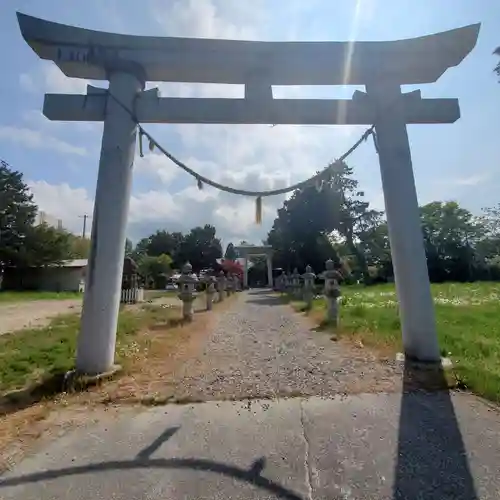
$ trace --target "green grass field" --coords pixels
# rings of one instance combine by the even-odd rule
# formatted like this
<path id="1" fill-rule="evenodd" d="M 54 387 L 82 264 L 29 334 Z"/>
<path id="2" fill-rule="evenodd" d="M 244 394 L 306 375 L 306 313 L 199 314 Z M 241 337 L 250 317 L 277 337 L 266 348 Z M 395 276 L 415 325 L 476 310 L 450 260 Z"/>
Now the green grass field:
<path id="1" fill-rule="evenodd" d="M 74 299 L 83 298 L 83 294 L 76 292 L 45 292 L 27 291 L 23 292 L 7 291 L 0 291 L 0 304 L 40 300 L 53 300 Z"/>
<path id="2" fill-rule="evenodd" d="M 455 375 L 471 390 L 493 401 L 500 402 L 500 283 L 482 283 L 453 284 L 453 283 L 432 285 L 436 314 L 438 334 L 443 355 L 449 356 L 453 359 Z M 366 345 L 389 347 L 396 351 L 401 349 L 401 332 L 394 286 L 388 284 L 370 287 L 348 286 L 342 288 L 340 334 L 345 335 L 355 335 L 361 338 Z M 325 305 L 323 299 L 317 299 L 312 310 L 320 319 Z"/>
<path id="3" fill-rule="evenodd" d="M 59 374 L 74 368 L 74 364 L 77 335 L 79 330 L 80 316 L 76 314 L 60 315 L 52 321 L 48 327 L 24 330 L 0 336 L 0 394 L 25 387 L 44 380 L 52 375 Z M 117 335 L 116 362 L 125 365 L 128 358 L 134 355 L 134 350 L 138 349 L 138 333 L 143 329 L 155 325 L 166 325 L 172 320 L 177 320 L 180 316 L 177 308 L 164 308 L 152 305 L 146 305 L 138 311 L 124 309 L 120 311 Z"/>

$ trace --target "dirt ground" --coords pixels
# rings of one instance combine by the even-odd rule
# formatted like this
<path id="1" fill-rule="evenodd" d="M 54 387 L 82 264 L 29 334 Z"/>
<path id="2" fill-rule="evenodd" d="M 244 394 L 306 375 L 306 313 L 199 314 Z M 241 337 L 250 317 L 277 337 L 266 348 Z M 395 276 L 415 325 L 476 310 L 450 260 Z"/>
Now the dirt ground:
<path id="1" fill-rule="evenodd" d="M 81 308 L 81 299 L 69 299 L 67 300 L 46 300 L 26 301 L 14 303 L 0 304 L 0 335 L 10 332 L 23 329 L 46 326 L 52 318 L 58 315 L 75 312 L 79 312 Z"/>
<path id="2" fill-rule="evenodd" d="M 68 299 L 66 300 L 43 300 L 23 301 L 14 303 L 0 304 L 0 335 L 19 330 L 28 328 L 43 327 L 49 324 L 51 319 L 62 314 L 81 312 L 82 303 L 82 299 Z M 166 296 L 164 297 L 159 297 L 149 301 L 157 305 L 182 305 L 181 301 L 176 296 Z M 205 306 L 204 299 L 196 300 L 195 309 L 202 310 Z"/>

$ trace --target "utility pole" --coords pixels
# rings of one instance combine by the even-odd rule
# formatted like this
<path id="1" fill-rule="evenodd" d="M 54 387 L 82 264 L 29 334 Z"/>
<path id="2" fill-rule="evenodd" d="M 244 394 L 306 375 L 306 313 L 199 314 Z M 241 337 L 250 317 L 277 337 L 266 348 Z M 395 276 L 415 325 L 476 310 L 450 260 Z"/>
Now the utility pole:
<path id="1" fill-rule="evenodd" d="M 82 236 L 85 240 L 86 235 L 86 231 L 87 219 L 90 219 L 91 217 L 89 215 L 85 214 L 82 215 L 78 217 L 81 218 L 83 218 L 83 225 Z"/>

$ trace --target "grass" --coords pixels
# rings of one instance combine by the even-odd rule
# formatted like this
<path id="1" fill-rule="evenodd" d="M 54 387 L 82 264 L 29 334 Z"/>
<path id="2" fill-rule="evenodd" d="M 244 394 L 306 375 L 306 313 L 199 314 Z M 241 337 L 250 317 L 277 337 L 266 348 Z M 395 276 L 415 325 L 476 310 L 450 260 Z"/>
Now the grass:
<path id="1" fill-rule="evenodd" d="M 179 292 L 178 291 L 170 290 L 145 290 L 145 300 L 153 300 L 166 297 L 173 297 L 173 298 L 177 297 Z"/>
<path id="2" fill-rule="evenodd" d="M 439 341 L 443 355 L 452 357 L 455 375 L 461 383 L 474 392 L 495 402 L 500 402 L 500 283 L 432 284 L 432 293 L 434 298 Z M 342 288 L 339 334 L 351 336 L 361 340 L 364 344 L 395 352 L 402 349 L 401 332 L 397 301 L 394 286 L 389 284 L 370 287 L 351 286 Z M 325 306 L 324 299 L 316 299 L 311 315 L 320 322 L 324 318 Z M 295 308 L 301 308 L 300 304 L 295 304 Z"/>
<path id="3" fill-rule="evenodd" d="M 26 291 L 22 291 L 18 292 L 14 291 L 0 291 L 0 304 L 40 300 L 53 300 L 76 299 L 84 297 L 81 293 L 75 292 L 48 292 Z"/>
<path id="4" fill-rule="evenodd" d="M 28 329 L 0 336 L 0 394 L 19 389 L 39 383 L 51 377 L 65 372 L 73 368 L 80 317 L 76 314 L 58 316 L 47 327 L 35 329 Z M 167 328 L 180 321 L 178 308 L 167 308 L 149 305 L 139 309 L 129 310 L 125 307 L 120 311 L 117 334 L 116 362 L 126 366 L 129 358 L 139 347 L 138 333 L 145 329 L 161 326 Z"/>

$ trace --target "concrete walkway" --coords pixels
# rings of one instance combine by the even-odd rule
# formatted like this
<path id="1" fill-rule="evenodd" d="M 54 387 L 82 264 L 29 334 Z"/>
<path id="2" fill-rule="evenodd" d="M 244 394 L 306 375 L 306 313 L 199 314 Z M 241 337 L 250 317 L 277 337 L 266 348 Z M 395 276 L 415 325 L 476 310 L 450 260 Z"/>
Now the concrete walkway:
<path id="1" fill-rule="evenodd" d="M 306 397 L 283 398 L 273 384 L 274 398 L 236 401 L 208 401 L 195 404 L 169 405 L 144 410 L 121 407 L 118 412 L 102 412 L 99 419 L 58 438 L 0 478 L 0 499 L 128 499 L 332 499 L 456 499 L 463 500 L 500 498 L 500 415 L 497 409 L 468 394 L 411 392 L 404 373 L 400 375 L 403 390 L 352 395 L 322 393 L 322 397 L 307 394 L 320 383 L 335 383 L 342 365 L 335 364 L 330 377 L 327 361 L 332 355 L 320 339 L 317 347 L 321 354 L 315 361 L 322 369 L 320 378 L 304 390 Z M 232 368 L 237 357 L 259 356 L 258 342 L 276 354 L 278 337 L 271 330 L 283 322 L 284 307 L 262 294 L 243 294 L 229 311 L 223 312 L 212 337 L 208 337 L 203 356 L 208 369 L 210 365 L 210 346 L 226 332 L 229 361 L 222 362 L 223 352 L 213 351 L 213 367 L 226 382 L 214 387 L 215 380 L 209 379 L 205 388 L 212 387 L 208 397 L 214 398 L 233 387 L 235 396 L 242 393 L 240 381 L 256 368 L 247 361 L 235 378 Z M 291 338 L 285 348 L 292 351 L 267 362 L 273 367 L 276 361 L 294 363 L 300 353 L 314 354 L 315 336 L 291 313 L 284 329 Z M 277 379 L 302 382 L 305 373 L 290 366 Z M 270 321 L 275 314 L 280 320 L 271 324 L 264 341 L 255 329 L 263 317 Z M 245 331 L 227 332 L 227 326 L 238 324 L 238 318 L 246 324 L 247 339 L 241 338 Z M 190 388 L 202 390 L 199 370 Z M 306 351 L 293 347 L 300 339 L 300 331 L 307 346 Z M 331 343 L 335 352 L 340 353 L 340 343 Z M 246 342 L 255 350 L 247 351 Z M 270 389 L 263 383 L 267 395 Z M 345 386 L 336 382 L 337 389 Z"/>
<path id="2" fill-rule="evenodd" d="M 500 488 L 500 427 L 498 414 L 469 395 L 404 395 L 368 394 L 348 397 L 266 400 L 247 402 L 210 402 L 191 405 L 169 405 L 134 414 L 125 413 L 117 419 L 103 418 L 99 424 L 81 429 L 56 441 L 40 453 L 26 460 L 15 470 L 0 478 L 0 498 L 21 500 L 50 499 L 170 499 L 426 499 L 498 499 Z"/>

